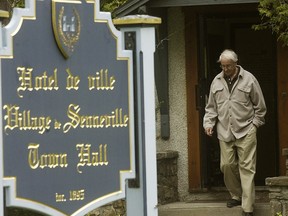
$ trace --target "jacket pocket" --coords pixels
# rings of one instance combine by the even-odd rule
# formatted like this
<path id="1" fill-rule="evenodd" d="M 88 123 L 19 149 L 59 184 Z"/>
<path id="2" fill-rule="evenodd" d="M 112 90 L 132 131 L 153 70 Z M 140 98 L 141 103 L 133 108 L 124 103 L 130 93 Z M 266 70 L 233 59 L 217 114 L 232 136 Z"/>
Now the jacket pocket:
<path id="1" fill-rule="evenodd" d="M 236 95 L 235 99 L 240 102 L 245 104 L 249 103 L 250 99 L 250 97 L 251 87 L 249 86 L 238 86 L 236 89 L 237 93 L 236 91 L 235 97 Z"/>
<path id="2" fill-rule="evenodd" d="M 224 103 L 225 99 L 224 87 L 222 86 L 217 86 L 213 88 L 212 91 L 212 92 L 214 96 L 214 98 L 218 106 Z"/>

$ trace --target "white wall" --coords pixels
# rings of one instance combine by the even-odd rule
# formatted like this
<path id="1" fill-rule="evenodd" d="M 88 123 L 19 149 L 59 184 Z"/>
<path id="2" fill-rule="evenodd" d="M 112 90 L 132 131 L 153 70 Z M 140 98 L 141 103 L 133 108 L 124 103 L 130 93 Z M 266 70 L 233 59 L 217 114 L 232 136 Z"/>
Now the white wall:
<path id="1" fill-rule="evenodd" d="M 182 12 L 180 7 L 168 8 L 168 34 L 167 39 L 168 39 L 169 71 L 169 89 L 170 111 L 170 140 L 165 141 L 160 138 L 159 122 L 160 118 L 158 114 L 157 121 L 157 151 L 174 150 L 179 152 L 178 165 L 178 187 L 180 199 L 183 199 L 188 193 L 188 145 L 187 122 L 186 80 L 185 69 L 185 51 L 184 28 L 184 15 Z"/>

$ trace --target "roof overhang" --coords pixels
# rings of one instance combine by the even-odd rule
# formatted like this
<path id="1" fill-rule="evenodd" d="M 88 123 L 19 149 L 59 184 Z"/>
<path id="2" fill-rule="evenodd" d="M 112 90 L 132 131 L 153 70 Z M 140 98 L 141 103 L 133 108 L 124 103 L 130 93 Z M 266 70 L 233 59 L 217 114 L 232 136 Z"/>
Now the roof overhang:
<path id="1" fill-rule="evenodd" d="M 146 4 L 150 0 L 128 0 L 124 5 L 118 8 L 114 11 L 113 12 L 113 16 L 120 17 L 122 17 L 131 14 L 131 12 L 135 11 L 136 10 L 140 7 Z"/>
<path id="2" fill-rule="evenodd" d="M 255 3 L 259 3 L 259 0 L 150 0 L 128 0 L 128 2 L 114 11 L 113 14 L 115 16 L 120 17 L 128 15 L 132 12 L 136 10 L 140 7 L 146 4 L 150 7 L 169 7 L 190 6 L 194 6 L 215 5 L 223 5 L 240 4 Z"/>
<path id="3" fill-rule="evenodd" d="M 154 1 L 149 1 L 149 6 L 152 7 L 166 7 L 185 6 L 196 6 L 211 5 L 236 4 L 259 3 L 259 0 L 152 0 Z"/>

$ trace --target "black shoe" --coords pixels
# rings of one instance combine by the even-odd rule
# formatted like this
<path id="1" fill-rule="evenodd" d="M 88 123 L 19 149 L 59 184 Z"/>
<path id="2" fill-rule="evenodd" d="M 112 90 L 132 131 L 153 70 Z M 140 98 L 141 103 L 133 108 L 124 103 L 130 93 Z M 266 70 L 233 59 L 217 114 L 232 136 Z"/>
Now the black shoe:
<path id="1" fill-rule="evenodd" d="M 227 207 L 230 208 L 241 205 L 243 203 L 241 201 L 233 199 L 229 200 L 227 203 Z"/>
<path id="2" fill-rule="evenodd" d="M 253 216 L 253 212 L 244 212 L 243 210 L 243 216 Z"/>

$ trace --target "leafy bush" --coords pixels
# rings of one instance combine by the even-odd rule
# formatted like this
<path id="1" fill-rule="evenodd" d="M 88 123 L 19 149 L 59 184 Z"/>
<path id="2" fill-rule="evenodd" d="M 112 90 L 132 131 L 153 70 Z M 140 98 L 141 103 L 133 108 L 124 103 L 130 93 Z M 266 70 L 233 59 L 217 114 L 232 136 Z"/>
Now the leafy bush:
<path id="1" fill-rule="evenodd" d="M 121 6 L 127 2 L 129 0 L 106 0 L 103 4 L 101 8 L 102 11 L 112 12 L 113 11 L 117 8 Z"/>
<path id="2" fill-rule="evenodd" d="M 288 0 L 260 0 L 259 6 L 258 8 L 261 19 L 261 23 L 252 27 L 256 30 L 263 30 L 268 29 L 272 30 L 272 32 L 277 34 L 278 40 L 282 41 L 285 46 L 288 46 Z"/>

